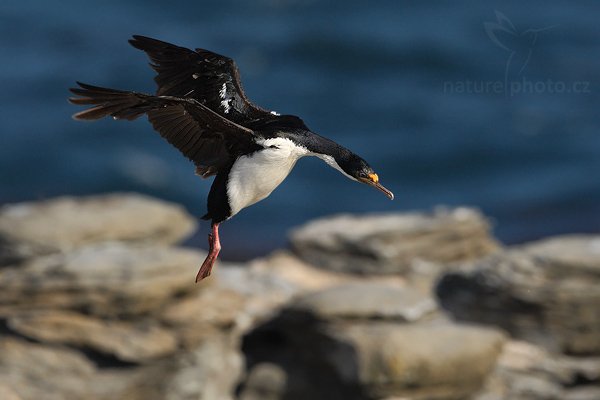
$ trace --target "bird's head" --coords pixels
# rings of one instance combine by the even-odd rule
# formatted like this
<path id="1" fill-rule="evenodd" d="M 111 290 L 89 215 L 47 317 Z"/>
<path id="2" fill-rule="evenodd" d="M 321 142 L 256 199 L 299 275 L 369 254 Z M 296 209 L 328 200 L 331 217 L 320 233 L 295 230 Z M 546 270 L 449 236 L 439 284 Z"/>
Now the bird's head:
<path id="1" fill-rule="evenodd" d="M 351 179 L 374 187 L 384 193 L 390 200 L 394 200 L 394 194 L 379 182 L 379 177 L 367 162 L 359 156 L 346 148 L 332 141 L 306 129 L 295 132 L 292 140 L 298 143 L 311 153 L 309 154 L 319 157 L 329 165 L 342 173 Z"/>
<path id="2" fill-rule="evenodd" d="M 349 177 L 359 182 L 367 184 L 374 187 L 384 193 L 390 200 L 394 200 L 394 194 L 379 182 L 379 177 L 366 161 L 354 153 L 349 152 L 335 158 L 335 161 L 339 167 L 340 170 Z"/>

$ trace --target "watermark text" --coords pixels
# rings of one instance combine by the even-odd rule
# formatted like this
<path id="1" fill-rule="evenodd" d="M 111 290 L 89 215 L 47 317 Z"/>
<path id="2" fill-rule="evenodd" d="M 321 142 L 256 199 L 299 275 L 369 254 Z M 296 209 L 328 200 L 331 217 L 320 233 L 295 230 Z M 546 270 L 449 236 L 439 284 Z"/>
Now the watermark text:
<path id="1" fill-rule="evenodd" d="M 552 79 L 532 81 L 524 77 L 517 80 L 503 81 L 499 80 L 493 81 L 478 81 L 474 80 L 452 81 L 445 81 L 443 87 L 444 93 L 459 94 L 504 94 L 511 97 L 522 94 L 583 94 L 591 92 L 589 81 L 578 81 L 568 82 Z"/>

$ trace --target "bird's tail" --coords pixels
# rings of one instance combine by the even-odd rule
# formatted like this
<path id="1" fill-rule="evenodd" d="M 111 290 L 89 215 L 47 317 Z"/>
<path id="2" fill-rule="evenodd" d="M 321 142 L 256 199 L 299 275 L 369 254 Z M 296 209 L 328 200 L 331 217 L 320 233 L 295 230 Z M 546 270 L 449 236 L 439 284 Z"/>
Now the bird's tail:
<path id="1" fill-rule="evenodd" d="M 79 97 L 72 97 L 68 99 L 72 104 L 83 105 L 93 105 L 95 106 L 72 115 L 75 120 L 93 120 L 102 118 L 106 116 L 111 116 L 116 119 L 121 119 L 134 120 L 150 110 L 161 106 L 157 101 L 157 97 L 149 95 L 128 91 L 105 88 L 77 82 L 80 88 L 71 88 L 70 91 Z"/>

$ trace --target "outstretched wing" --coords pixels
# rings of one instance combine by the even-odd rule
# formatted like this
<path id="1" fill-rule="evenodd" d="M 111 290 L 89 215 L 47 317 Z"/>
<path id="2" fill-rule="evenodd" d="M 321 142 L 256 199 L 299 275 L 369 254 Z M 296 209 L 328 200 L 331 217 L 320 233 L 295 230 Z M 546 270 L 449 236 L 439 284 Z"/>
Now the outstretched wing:
<path id="1" fill-rule="evenodd" d="M 147 53 L 151 61 L 151 66 L 158 73 L 154 80 L 158 85 L 157 95 L 165 95 L 189 98 L 195 99 L 223 117 L 240 124 L 244 125 L 260 119 L 273 119 L 277 114 L 261 108 L 250 102 L 243 91 L 238 70 L 233 59 L 202 49 L 191 50 L 158 40 L 138 35 L 134 35 L 129 42 L 133 46 Z"/>
<path id="2" fill-rule="evenodd" d="M 254 132 L 222 117 L 194 99 L 183 99 L 170 96 L 155 96 L 94 86 L 77 82 L 80 88 L 73 88 L 69 90 L 79 97 L 69 98 L 70 102 L 79 105 L 93 105 L 93 107 L 75 114 L 73 118 L 83 120 L 93 120 L 108 116 L 118 119 L 133 120 L 146 113 L 153 127 L 170 143 L 195 164 L 197 173 L 203 177 L 211 176 L 228 165 L 240 155 L 252 150 L 256 145 L 253 140 Z"/>

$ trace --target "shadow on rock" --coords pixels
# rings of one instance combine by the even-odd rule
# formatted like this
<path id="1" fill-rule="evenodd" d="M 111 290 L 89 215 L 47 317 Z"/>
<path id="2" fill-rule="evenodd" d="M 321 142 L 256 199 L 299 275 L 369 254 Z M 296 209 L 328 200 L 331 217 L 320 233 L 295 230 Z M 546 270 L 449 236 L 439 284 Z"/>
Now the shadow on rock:
<path id="1" fill-rule="evenodd" d="M 257 327 L 243 338 L 242 350 L 245 355 L 248 378 L 237 390 L 241 400 L 277 399 L 286 400 L 320 399 L 343 400 L 360 400 L 368 398 L 359 385 L 357 354 L 352 345 L 334 339 L 326 333 L 326 326 L 321 320 L 309 312 L 301 310 L 285 310 L 273 319 Z"/>

